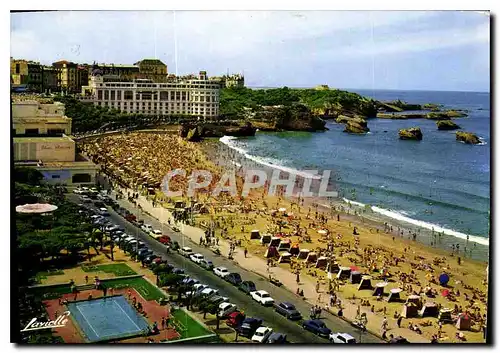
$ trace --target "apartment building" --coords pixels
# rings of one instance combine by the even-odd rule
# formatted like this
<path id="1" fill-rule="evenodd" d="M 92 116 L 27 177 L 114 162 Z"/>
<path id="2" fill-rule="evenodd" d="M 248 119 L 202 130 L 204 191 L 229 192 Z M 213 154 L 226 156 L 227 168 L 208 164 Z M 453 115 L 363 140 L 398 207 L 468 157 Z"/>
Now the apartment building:
<path id="1" fill-rule="evenodd" d="M 82 87 L 88 84 L 89 80 L 89 75 L 88 68 L 82 65 L 71 62 L 64 60 L 53 63 L 53 66 L 57 74 L 57 84 L 60 91 L 68 93 L 76 93 L 80 92 Z"/>
<path id="2" fill-rule="evenodd" d="M 10 67 L 11 75 L 11 83 L 13 89 L 21 89 L 23 90 L 40 92 L 42 90 L 43 82 L 43 71 L 42 66 L 38 62 L 23 60 L 18 60 L 11 58 L 11 69 Z"/>
<path id="3" fill-rule="evenodd" d="M 208 120 L 217 118 L 219 114 L 219 105 L 220 83 L 209 81 L 205 71 L 201 71 L 196 79 L 179 80 L 172 82 L 155 82 L 150 79 L 137 79 L 130 81 L 114 75 L 102 76 L 97 72 L 92 74 L 90 85 L 82 88 L 81 100 L 91 102 L 95 105 L 110 107 L 124 112 L 157 116 L 180 115 L 187 115 Z"/>

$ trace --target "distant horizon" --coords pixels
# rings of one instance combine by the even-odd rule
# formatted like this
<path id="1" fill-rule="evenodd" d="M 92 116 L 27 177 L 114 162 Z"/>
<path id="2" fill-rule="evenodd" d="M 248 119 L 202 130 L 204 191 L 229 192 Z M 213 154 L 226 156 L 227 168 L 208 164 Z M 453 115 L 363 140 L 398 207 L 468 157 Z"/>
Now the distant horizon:
<path id="1" fill-rule="evenodd" d="M 333 87 L 329 87 L 330 90 L 334 90 L 353 91 L 358 90 L 367 91 L 371 90 L 376 91 L 403 91 L 426 92 L 452 92 L 473 93 L 486 93 L 490 94 L 490 91 L 483 91 L 461 90 L 456 90 L 422 89 L 387 88 L 357 88 Z M 293 89 L 312 89 L 322 84 L 312 86 L 285 86 L 287 85 L 281 86 L 245 86 L 246 88 L 255 89 L 270 89 L 287 87 Z"/>

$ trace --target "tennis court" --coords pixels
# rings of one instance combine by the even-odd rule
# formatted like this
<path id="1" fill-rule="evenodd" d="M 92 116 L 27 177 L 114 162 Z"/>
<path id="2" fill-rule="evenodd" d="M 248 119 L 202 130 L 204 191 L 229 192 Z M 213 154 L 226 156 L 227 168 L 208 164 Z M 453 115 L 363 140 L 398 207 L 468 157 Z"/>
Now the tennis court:
<path id="1" fill-rule="evenodd" d="M 120 295 L 90 300 L 68 303 L 68 307 L 72 317 L 83 332 L 89 342 L 95 342 L 114 339 L 119 339 L 137 335 L 148 331 L 149 326 L 145 319 L 126 301 L 125 297 Z"/>

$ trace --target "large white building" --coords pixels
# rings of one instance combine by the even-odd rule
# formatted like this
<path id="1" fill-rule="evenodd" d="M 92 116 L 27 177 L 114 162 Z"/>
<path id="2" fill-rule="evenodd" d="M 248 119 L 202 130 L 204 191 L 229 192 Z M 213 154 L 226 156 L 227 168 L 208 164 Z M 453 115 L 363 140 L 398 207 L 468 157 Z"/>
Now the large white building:
<path id="1" fill-rule="evenodd" d="M 139 114 L 168 116 L 177 115 L 187 115 L 201 118 L 205 120 L 215 119 L 219 114 L 220 83 L 209 81 L 206 72 L 201 71 L 198 78 L 164 83 L 157 83 L 147 79 L 137 79 L 130 81 L 126 81 L 117 76 L 94 74 L 91 77 L 89 86 L 82 87 L 82 101 L 91 101 L 94 105 L 111 107 L 126 113 L 135 113 Z"/>

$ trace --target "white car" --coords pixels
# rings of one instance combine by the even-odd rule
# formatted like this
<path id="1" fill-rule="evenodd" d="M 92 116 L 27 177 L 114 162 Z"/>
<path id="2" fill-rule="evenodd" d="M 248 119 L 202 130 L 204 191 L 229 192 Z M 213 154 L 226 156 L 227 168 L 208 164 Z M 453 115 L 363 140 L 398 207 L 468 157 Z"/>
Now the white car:
<path id="1" fill-rule="evenodd" d="M 201 295 L 204 296 L 209 297 L 214 295 L 218 295 L 219 293 L 219 291 L 215 289 L 207 287 L 201 291 Z"/>
<path id="2" fill-rule="evenodd" d="M 202 254 L 198 253 L 190 255 L 190 259 L 194 262 L 198 264 L 200 264 L 203 259 L 204 261 L 204 256 Z"/>
<path id="3" fill-rule="evenodd" d="M 78 188 L 77 188 L 73 190 L 73 193 L 76 194 L 83 194 L 84 192 L 82 189 Z"/>
<path id="4" fill-rule="evenodd" d="M 264 343 L 265 343 L 271 334 L 272 334 L 273 330 L 272 328 L 268 327 L 260 326 L 255 332 L 251 339 L 253 342 Z"/>
<path id="5" fill-rule="evenodd" d="M 202 292 L 205 288 L 208 288 L 208 285 L 203 284 L 199 283 L 197 283 L 193 285 L 193 287 L 192 291 L 185 292 L 186 296 L 192 295 L 195 295 Z"/>
<path id="6" fill-rule="evenodd" d="M 150 234 L 152 237 L 157 238 L 161 236 L 162 236 L 162 232 L 160 230 L 154 229 L 156 230 L 152 230 L 150 233 Z"/>
<path id="7" fill-rule="evenodd" d="M 141 227 L 142 230 L 149 234 L 153 229 L 151 225 L 149 224 L 143 224 Z"/>
<path id="8" fill-rule="evenodd" d="M 224 267 L 217 267 L 213 269 L 214 274 L 222 278 L 224 278 L 230 273 L 228 269 Z"/>
<path id="9" fill-rule="evenodd" d="M 257 290 L 259 291 L 250 292 L 251 297 L 256 301 L 263 305 L 268 306 L 272 306 L 274 303 L 274 298 L 270 297 L 269 293 L 263 290 Z"/>
<path id="10" fill-rule="evenodd" d="M 233 312 L 237 311 L 237 306 L 231 303 L 225 302 L 224 302 L 219 305 L 218 313 L 219 317 L 224 317 L 228 315 Z"/>
<path id="11" fill-rule="evenodd" d="M 183 247 L 179 249 L 179 252 L 182 256 L 187 257 L 189 258 L 193 252 L 191 248 L 187 247 Z"/>
<path id="12" fill-rule="evenodd" d="M 347 333 L 330 333 L 329 338 L 330 342 L 335 343 L 351 344 L 355 344 L 356 343 L 356 339 L 354 337 Z"/>

